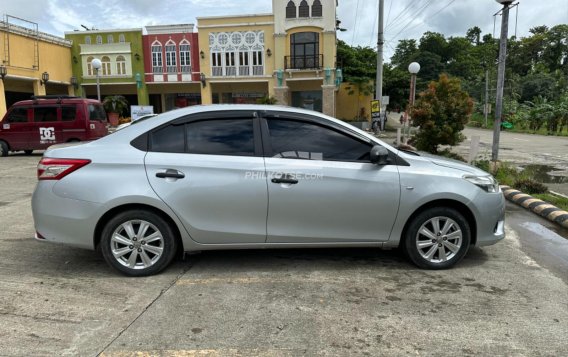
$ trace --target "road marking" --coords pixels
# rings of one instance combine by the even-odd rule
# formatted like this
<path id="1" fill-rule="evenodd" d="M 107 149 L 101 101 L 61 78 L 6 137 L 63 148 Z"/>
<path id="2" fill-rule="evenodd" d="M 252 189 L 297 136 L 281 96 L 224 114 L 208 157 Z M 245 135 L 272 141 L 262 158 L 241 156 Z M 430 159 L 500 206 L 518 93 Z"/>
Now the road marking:
<path id="1" fill-rule="evenodd" d="M 176 285 L 183 286 L 216 284 L 251 284 L 274 283 L 303 283 L 307 282 L 312 283 L 334 283 L 341 282 L 341 283 L 353 281 L 353 276 L 336 276 L 332 277 L 316 276 L 295 276 L 273 277 L 268 276 L 260 277 L 244 277 L 218 277 L 198 279 L 185 278 L 179 279 L 176 283 Z M 356 280 L 368 280 L 374 282 L 384 278 L 380 276 L 358 276 Z M 354 273 L 360 274 L 362 272 L 358 271 Z"/>
<path id="2" fill-rule="evenodd" d="M 514 140 L 523 141 L 523 142 L 527 142 L 530 140 L 525 139 L 521 139 L 519 138 L 513 137 Z"/>
<path id="3" fill-rule="evenodd" d="M 301 355 L 303 351 L 287 349 L 242 349 L 231 348 L 227 349 L 202 349 L 180 350 L 164 350 L 142 351 L 126 351 L 104 352 L 99 355 L 102 357 L 208 357 L 227 356 L 231 357 L 258 356 L 276 357 L 283 356 L 294 356 Z"/>

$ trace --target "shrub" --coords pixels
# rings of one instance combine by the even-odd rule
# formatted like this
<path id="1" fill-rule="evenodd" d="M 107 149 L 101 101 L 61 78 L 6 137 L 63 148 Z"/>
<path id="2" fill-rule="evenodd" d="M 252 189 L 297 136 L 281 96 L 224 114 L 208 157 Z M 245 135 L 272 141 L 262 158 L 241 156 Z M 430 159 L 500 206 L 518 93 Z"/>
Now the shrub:
<path id="1" fill-rule="evenodd" d="M 522 179 L 518 179 L 513 183 L 513 187 L 522 192 L 529 194 L 542 194 L 548 192 L 548 187 L 541 183 L 529 178 L 529 179 L 526 178 Z"/>

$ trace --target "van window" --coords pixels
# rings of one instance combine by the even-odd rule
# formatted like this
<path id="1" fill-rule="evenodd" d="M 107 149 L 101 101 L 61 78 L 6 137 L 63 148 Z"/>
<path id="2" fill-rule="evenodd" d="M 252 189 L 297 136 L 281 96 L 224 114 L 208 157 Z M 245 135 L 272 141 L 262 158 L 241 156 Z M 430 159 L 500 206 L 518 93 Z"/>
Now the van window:
<path id="1" fill-rule="evenodd" d="M 26 107 L 16 107 L 11 110 L 6 119 L 8 123 L 23 123 L 28 121 L 27 116 L 27 112 L 28 108 Z"/>
<path id="2" fill-rule="evenodd" d="M 74 121 L 76 118 L 76 106 L 62 106 L 61 109 L 61 120 L 64 121 Z"/>
<path id="3" fill-rule="evenodd" d="M 107 121 L 107 118 L 106 113 L 104 109 L 101 105 L 96 105 L 90 104 L 88 105 L 89 115 L 89 120 L 94 121 Z"/>
<path id="4" fill-rule="evenodd" d="M 34 107 L 34 122 L 56 122 L 57 120 L 57 107 Z"/>

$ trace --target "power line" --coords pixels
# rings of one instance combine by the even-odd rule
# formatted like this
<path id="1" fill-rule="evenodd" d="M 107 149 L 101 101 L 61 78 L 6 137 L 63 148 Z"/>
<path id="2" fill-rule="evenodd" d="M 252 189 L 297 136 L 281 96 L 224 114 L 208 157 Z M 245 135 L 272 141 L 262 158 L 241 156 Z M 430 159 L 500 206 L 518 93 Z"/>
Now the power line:
<path id="1" fill-rule="evenodd" d="M 373 25 L 371 31 L 372 29 L 372 34 L 369 42 L 369 46 L 371 46 L 373 42 L 374 38 L 374 37 L 377 33 L 376 31 L 377 27 L 378 13 L 378 2 L 377 4 L 377 8 L 375 12 L 375 16 Z"/>
<path id="2" fill-rule="evenodd" d="M 419 0 L 414 2 L 412 1 L 410 1 L 406 7 L 389 23 L 385 26 L 385 31 L 389 28 L 392 23 L 393 23 L 402 16 L 404 16 L 412 6 L 412 5 L 417 4 L 418 4 L 423 0 Z"/>
<path id="3" fill-rule="evenodd" d="M 387 19 L 386 23 L 388 24 L 392 8 L 392 6 L 394 2 L 394 0 L 391 0 L 388 12 Z"/>
<path id="4" fill-rule="evenodd" d="M 440 13 L 454 3 L 457 0 L 450 0 L 446 5 L 434 13 L 427 16 L 430 18 L 434 17 Z M 420 23 L 410 27 L 404 28 L 392 38 L 395 39 L 400 34 L 415 28 L 418 26 L 422 25 L 424 25 Z"/>
<path id="5" fill-rule="evenodd" d="M 396 39 L 398 35 L 407 30 L 409 25 L 413 23 L 419 16 L 425 10 L 432 4 L 433 0 L 427 0 L 429 1 L 425 4 L 415 12 L 414 16 L 405 24 L 402 27 L 398 33 L 391 38 Z M 456 0 L 451 0 L 454 1 Z"/>
<path id="6" fill-rule="evenodd" d="M 358 23 L 357 19 L 359 4 L 359 0 L 357 0 L 355 15 L 354 24 L 354 28 L 352 37 L 351 46 L 353 46 L 357 28 L 357 23 Z"/>

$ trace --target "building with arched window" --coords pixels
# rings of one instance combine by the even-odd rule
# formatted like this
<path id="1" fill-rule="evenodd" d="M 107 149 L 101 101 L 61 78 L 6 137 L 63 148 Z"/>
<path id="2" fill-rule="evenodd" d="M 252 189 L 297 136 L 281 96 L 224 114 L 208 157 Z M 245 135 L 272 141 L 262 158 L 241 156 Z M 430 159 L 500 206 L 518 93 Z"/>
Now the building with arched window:
<path id="1" fill-rule="evenodd" d="M 331 115 L 335 115 L 337 85 L 336 81 L 341 76 L 336 67 L 336 0 L 273 0 L 273 13 L 256 15 L 203 17 L 198 18 L 201 69 L 204 75 L 202 90 L 203 103 L 254 103 L 265 97 L 274 97 L 282 104 L 312 109 Z"/>
<path id="2" fill-rule="evenodd" d="M 92 61 L 96 58 L 102 61 L 102 66 L 98 73 L 101 93 L 101 99 L 108 95 L 120 94 L 125 96 L 130 105 L 148 105 L 148 99 L 147 88 L 144 79 L 144 65 L 143 56 L 142 29 L 115 29 L 111 30 L 95 30 L 66 32 L 65 37 L 72 42 L 71 52 L 73 75 L 77 78 L 78 84 L 77 91 L 79 95 L 91 98 L 97 98 L 96 85 L 96 72 L 92 66 Z M 95 43 L 91 43 L 91 38 L 95 38 Z M 120 40 L 115 42 L 116 37 Z"/>
<path id="3" fill-rule="evenodd" d="M 144 48 L 145 80 L 148 84 L 150 104 L 154 106 L 154 112 L 161 112 L 190 105 L 201 104 L 201 91 L 198 37 L 193 24 L 177 24 L 175 25 L 159 25 L 146 27 L 147 34 L 143 36 Z"/>

